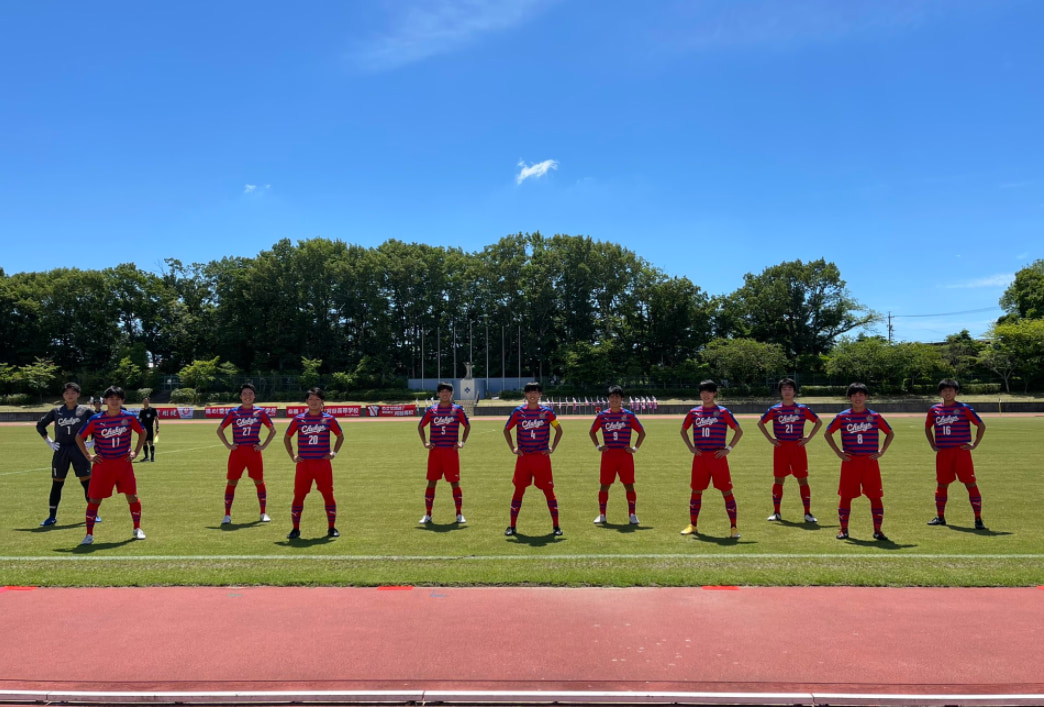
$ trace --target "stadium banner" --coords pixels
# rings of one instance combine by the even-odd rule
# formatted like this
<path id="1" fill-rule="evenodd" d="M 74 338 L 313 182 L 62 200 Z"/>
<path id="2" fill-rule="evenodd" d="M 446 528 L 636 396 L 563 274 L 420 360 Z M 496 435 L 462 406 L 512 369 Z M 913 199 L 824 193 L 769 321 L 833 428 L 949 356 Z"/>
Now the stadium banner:
<path id="1" fill-rule="evenodd" d="M 156 410 L 159 419 L 192 419 L 194 411 L 192 407 L 158 407 L 154 406 L 152 409 Z M 142 408 L 140 407 L 127 408 L 127 411 L 136 416 Z"/>
<path id="2" fill-rule="evenodd" d="M 364 416 L 361 405 L 326 405 L 324 411 L 336 417 L 359 417 Z M 302 405 L 296 406 L 287 406 L 286 411 L 287 417 L 293 417 L 308 410 L 307 406 Z"/>
<path id="3" fill-rule="evenodd" d="M 240 406 L 228 405 L 230 406 L 207 406 L 205 409 L 205 418 L 224 418 L 227 413 Z M 274 418 L 277 414 L 278 408 L 274 406 L 254 406 L 257 408 L 265 411 L 269 416 Z"/>
<path id="4" fill-rule="evenodd" d="M 411 417 L 416 415 L 416 404 L 408 405 L 371 405 L 367 406 L 368 416 L 375 417 Z"/>

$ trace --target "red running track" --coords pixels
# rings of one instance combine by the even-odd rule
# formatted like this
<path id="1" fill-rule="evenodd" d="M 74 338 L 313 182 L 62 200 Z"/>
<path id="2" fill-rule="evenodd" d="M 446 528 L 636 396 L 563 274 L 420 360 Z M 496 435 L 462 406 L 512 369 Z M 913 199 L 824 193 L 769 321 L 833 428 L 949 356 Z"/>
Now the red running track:
<path id="1" fill-rule="evenodd" d="M 732 704 L 1044 704 L 1044 592 L 1039 588 L 988 589 L 858 588 L 303 588 L 178 588 L 0 589 L 0 701 L 31 703 L 35 701 L 224 703 L 321 702 L 343 704 L 462 702 L 521 704 L 530 702 Z"/>

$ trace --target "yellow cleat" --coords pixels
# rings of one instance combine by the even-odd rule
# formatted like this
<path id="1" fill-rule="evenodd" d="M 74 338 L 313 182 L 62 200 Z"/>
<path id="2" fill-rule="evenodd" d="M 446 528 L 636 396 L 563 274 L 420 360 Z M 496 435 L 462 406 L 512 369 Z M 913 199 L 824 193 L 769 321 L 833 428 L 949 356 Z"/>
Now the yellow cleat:
<path id="1" fill-rule="evenodd" d="M 736 526 L 732 526 L 730 533 L 730 538 L 735 539 L 740 539 L 741 535 Z"/>
<path id="2" fill-rule="evenodd" d="M 696 535 L 698 534 L 696 526 L 690 523 L 686 528 L 681 531 L 680 530 L 680 534 L 685 535 Z"/>

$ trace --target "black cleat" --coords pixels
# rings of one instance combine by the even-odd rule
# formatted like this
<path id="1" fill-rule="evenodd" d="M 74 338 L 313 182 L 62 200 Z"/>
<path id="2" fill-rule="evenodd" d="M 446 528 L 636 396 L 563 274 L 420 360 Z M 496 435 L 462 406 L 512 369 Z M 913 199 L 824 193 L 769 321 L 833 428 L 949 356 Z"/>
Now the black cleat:
<path id="1" fill-rule="evenodd" d="M 849 534 L 847 530 L 842 530 L 837 533 L 836 539 L 841 540 L 845 540 L 849 539 Z"/>
<path id="2" fill-rule="evenodd" d="M 943 516 L 938 516 L 927 522 L 927 525 L 932 526 L 946 526 L 947 522 Z"/>
<path id="3" fill-rule="evenodd" d="M 287 534 L 287 539 L 294 540 L 300 538 L 301 533 L 299 529 L 295 528 Z"/>
<path id="4" fill-rule="evenodd" d="M 889 538 L 881 531 L 873 532 L 873 539 L 882 542 L 891 542 Z"/>
<path id="5" fill-rule="evenodd" d="M 562 530 L 559 526 L 555 526 L 553 529 L 552 534 L 554 536 L 560 536 L 564 535 Z"/>
<path id="6" fill-rule="evenodd" d="M 516 528 L 513 526 L 509 526 L 505 529 L 504 534 L 506 536 L 512 536 L 516 535 Z"/>
<path id="7" fill-rule="evenodd" d="M 340 537 L 340 535 L 339 531 L 335 528 L 329 528 L 328 530 L 327 537 L 334 538 Z"/>
<path id="8" fill-rule="evenodd" d="M 987 529 L 984 523 L 981 518 L 975 518 L 975 530 L 985 530 Z"/>

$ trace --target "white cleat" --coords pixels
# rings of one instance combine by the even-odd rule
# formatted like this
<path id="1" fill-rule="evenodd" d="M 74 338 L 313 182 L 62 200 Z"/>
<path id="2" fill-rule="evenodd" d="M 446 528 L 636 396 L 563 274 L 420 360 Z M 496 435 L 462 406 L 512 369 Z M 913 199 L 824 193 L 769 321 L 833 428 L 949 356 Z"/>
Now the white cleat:
<path id="1" fill-rule="evenodd" d="M 266 523 L 271 521 L 271 520 L 270 516 L 266 513 L 261 513 L 259 518 L 259 522 Z"/>
<path id="2" fill-rule="evenodd" d="M 431 515 L 425 514 L 426 515 L 422 516 L 418 522 L 419 524 L 424 525 L 431 523 L 432 519 Z"/>
<path id="3" fill-rule="evenodd" d="M 817 518 L 809 513 L 804 514 L 804 521 L 807 523 L 817 524 L 818 522 Z"/>
<path id="4" fill-rule="evenodd" d="M 463 524 L 467 522 L 465 518 L 462 514 L 458 514 L 456 517 L 456 522 L 459 524 Z"/>
<path id="5" fill-rule="evenodd" d="M 773 513 L 773 514 L 769 516 L 766 520 L 770 522 L 774 522 L 781 521 L 782 519 L 781 514 L 777 513 Z"/>
<path id="6" fill-rule="evenodd" d="M 144 532 L 141 528 L 135 528 L 132 535 L 132 539 L 139 540 L 143 540 L 147 538 Z"/>
<path id="7" fill-rule="evenodd" d="M 639 524 L 639 520 L 636 514 L 631 513 L 629 517 L 629 523 L 633 525 L 637 525 Z"/>
<path id="8" fill-rule="evenodd" d="M 232 520 L 231 516 L 229 515 L 225 515 L 221 521 L 221 525 L 226 525 L 231 524 Z"/>
<path id="9" fill-rule="evenodd" d="M 91 545 L 94 541 L 93 534 L 87 534 L 80 543 L 80 545 Z"/>
<path id="10" fill-rule="evenodd" d="M 735 539 L 739 539 L 741 536 L 740 532 L 738 531 L 737 527 L 733 526 L 730 531 L 730 538 Z"/>
<path id="11" fill-rule="evenodd" d="M 606 523 L 606 516 L 603 514 L 599 514 L 593 521 L 594 524 L 602 524 Z"/>

